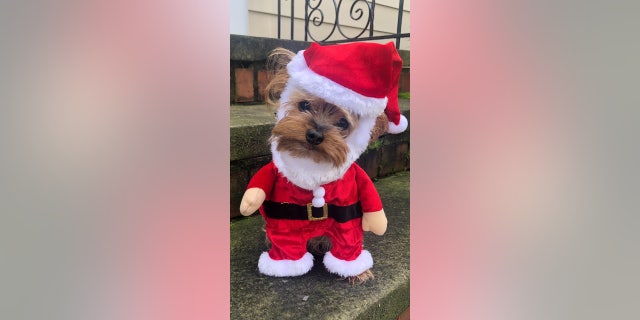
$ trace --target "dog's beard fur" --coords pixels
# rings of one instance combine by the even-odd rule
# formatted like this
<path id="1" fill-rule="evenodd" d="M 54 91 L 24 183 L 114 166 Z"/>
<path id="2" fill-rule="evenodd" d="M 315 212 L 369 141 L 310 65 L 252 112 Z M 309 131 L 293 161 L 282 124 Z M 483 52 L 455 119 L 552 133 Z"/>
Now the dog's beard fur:
<path id="1" fill-rule="evenodd" d="M 287 115 L 276 124 L 272 132 L 271 142 L 277 141 L 276 151 L 288 152 L 290 156 L 297 158 L 308 158 L 317 163 L 329 163 L 337 168 L 342 166 L 347 160 L 349 149 L 345 139 L 351 132 L 358 121 L 357 117 L 334 105 L 327 103 L 320 99 L 298 93 L 291 101 Z M 309 143 L 306 137 L 308 130 L 314 130 L 322 134 L 324 140 L 316 145 Z M 299 110 L 297 104 L 301 101 L 309 101 L 309 110 Z M 340 121 L 348 123 L 348 128 L 336 126 Z"/>

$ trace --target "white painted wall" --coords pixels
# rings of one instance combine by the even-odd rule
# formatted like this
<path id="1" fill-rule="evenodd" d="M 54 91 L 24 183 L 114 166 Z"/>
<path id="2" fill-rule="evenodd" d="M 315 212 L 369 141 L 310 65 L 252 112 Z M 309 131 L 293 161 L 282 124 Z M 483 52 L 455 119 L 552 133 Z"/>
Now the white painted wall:
<path id="1" fill-rule="evenodd" d="M 230 33 L 240 35 L 249 35 L 249 17 L 248 0 L 230 0 Z"/>

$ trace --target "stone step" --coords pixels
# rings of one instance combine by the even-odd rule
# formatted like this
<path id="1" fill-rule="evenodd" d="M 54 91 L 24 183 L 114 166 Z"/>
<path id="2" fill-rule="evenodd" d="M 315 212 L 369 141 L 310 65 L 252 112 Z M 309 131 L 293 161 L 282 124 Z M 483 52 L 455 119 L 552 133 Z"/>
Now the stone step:
<path id="1" fill-rule="evenodd" d="M 347 281 L 327 272 L 323 266 L 321 257 L 316 257 L 314 266 L 310 272 L 302 276 L 283 278 L 270 277 L 260 274 L 257 268 L 258 256 L 266 249 L 262 218 L 257 214 L 250 217 L 231 220 L 231 319 L 329 319 L 333 320 L 348 319 L 395 319 L 406 311 L 409 305 L 409 172 L 401 172 L 374 182 L 381 197 L 389 221 L 387 233 L 381 237 L 365 232 L 364 247 L 371 252 L 374 262 L 373 272 L 375 276 L 375 280 L 359 285 L 352 285 Z"/>

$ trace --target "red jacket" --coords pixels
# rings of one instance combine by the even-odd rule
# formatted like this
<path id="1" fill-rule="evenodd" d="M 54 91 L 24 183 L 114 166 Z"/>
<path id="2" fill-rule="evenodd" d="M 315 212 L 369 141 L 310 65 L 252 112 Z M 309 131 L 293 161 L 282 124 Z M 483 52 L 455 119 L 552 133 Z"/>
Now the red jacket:
<path id="1" fill-rule="evenodd" d="M 325 193 L 324 199 L 327 204 L 332 204 L 340 206 L 345 206 L 353 204 L 360 201 L 362 206 L 363 212 L 373 212 L 382 210 L 382 204 L 379 195 L 372 182 L 364 170 L 354 162 L 347 170 L 342 178 L 324 185 Z M 266 200 L 277 202 L 285 202 L 305 205 L 312 202 L 313 194 L 311 190 L 302 189 L 292 183 L 280 173 L 272 161 L 259 170 L 250 181 L 247 189 L 257 187 L 263 190 L 266 195 Z M 264 216 L 263 208 L 261 207 L 260 212 Z"/>

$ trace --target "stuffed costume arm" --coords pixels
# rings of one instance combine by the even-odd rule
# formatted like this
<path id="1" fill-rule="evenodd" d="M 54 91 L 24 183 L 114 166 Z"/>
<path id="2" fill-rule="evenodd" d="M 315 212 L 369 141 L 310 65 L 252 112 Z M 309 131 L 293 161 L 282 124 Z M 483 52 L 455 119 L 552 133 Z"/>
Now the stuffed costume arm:
<path id="1" fill-rule="evenodd" d="M 383 209 L 375 212 L 364 212 L 362 220 L 362 225 L 363 231 L 370 231 L 377 235 L 382 235 L 386 232 L 387 224 L 387 219 Z"/>
<path id="2" fill-rule="evenodd" d="M 265 193 L 262 189 L 258 188 L 251 188 L 246 190 L 241 201 L 240 208 L 240 213 L 245 216 L 248 216 L 254 213 L 261 206 L 264 201 L 266 197 Z"/>
<path id="3" fill-rule="evenodd" d="M 270 194 L 276 179 L 276 172 L 275 167 L 272 162 L 271 162 L 260 169 L 252 178 L 242 198 L 240 206 L 240 213 L 245 216 L 248 216 L 252 214 L 261 206 L 265 199 L 267 194 Z"/>
<path id="4" fill-rule="evenodd" d="M 364 170 L 358 166 L 356 166 L 356 181 L 358 189 L 359 197 L 363 207 L 362 227 L 364 231 L 370 231 L 377 235 L 382 235 L 386 232 L 387 224 L 387 219 L 383 209 L 379 195 L 373 183 Z"/>

